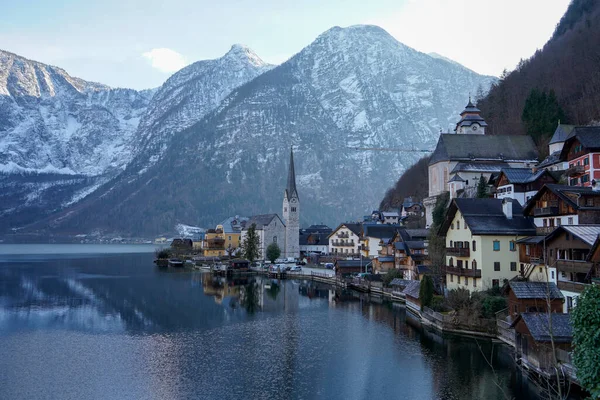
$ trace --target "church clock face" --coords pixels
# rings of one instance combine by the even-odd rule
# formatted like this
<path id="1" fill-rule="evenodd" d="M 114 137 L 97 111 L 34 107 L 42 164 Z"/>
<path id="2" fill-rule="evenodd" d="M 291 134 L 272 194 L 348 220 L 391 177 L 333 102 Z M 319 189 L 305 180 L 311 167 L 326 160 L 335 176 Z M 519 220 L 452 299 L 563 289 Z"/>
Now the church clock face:
<path id="1" fill-rule="evenodd" d="M 472 128 L 473 131 L 477 131 L 478 127 L 478 125 L 473 125 Z"/>
<path id="2" fill-rule="evenodd" d="M 296 199 L 292 199 L 291 202 L 294 203 L 296 202 Z"/>

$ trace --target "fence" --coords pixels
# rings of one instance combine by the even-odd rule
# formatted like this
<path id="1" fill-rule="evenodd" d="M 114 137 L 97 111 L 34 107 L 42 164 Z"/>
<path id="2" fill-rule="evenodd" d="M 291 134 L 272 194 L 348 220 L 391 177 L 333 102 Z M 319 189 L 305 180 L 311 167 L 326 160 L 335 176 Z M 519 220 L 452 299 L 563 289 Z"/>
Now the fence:
<path id="1" fill-rule="evenodd" d="M 496 320 L 492 319 L 476 318 L 469 315 L 449 314 L 443 314 L 435 311 L 427 307 L 424 307 L 421 314 L 425 319 L 439 326 L 442 330 L 455 331 L 468 331 L 489 334 L 495 334 L 497 330 L 496 324 Z"/>

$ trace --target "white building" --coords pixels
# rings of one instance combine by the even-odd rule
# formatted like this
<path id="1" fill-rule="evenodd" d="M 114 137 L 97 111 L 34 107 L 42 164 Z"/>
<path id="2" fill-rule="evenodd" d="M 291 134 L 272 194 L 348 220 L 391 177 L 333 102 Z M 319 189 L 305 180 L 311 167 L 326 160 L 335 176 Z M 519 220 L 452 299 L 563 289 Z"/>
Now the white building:
<path id="1" fill-rule="evenodd" d="M 288 175 L 287 185 L 284 191 L 283 204 L 283 218 L 286 227 L 284 248 L 282 248 L 282 255 L 286 258 L 299 258 L 300 254 L 299 233 L 299 223 L 300 201 L 296 187 L 294 162 L 292 149 L 290 151 L 290 161 Z"/>
<path id="2" fill-rule="evenodd" d="M 333 255 L 358 255 L 361 243 L 362 229 L 361 224 L 355 223 L 343 223 L 336 228 L 328 237 L 329 243 L 329 253 Z"/>
<path id="3" fill-rule="evenodd" d="M 260 254 L 259 258 L 264 260 L 266 257 L 266 248 L 272 243 L 277 243 L 281 250 L 285 245 L 286 227 L 277 214 L 265 214 L 251 217 L 246 223 L 244 228 L 241 232 L 241 243 L 244 243 L 247 235 L 248 229 L 253 225 L 254 225 L 259 238 L 259 248 Z"/>

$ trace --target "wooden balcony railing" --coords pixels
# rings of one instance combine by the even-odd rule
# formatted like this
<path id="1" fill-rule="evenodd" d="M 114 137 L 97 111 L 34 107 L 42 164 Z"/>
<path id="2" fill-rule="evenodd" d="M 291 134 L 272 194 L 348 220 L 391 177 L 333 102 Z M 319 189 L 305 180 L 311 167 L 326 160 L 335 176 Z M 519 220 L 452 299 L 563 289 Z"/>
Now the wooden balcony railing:
<path id="1" fill-rule="evenodd" d="M 558 204 L 557 206 L 553 206 L 537 208 L 534 208 L 534 216 L 535 216 L 558 215 L 559 209 Z"/>
<path id="2" fill-rule="evenodd" d="M 445 266 L 442 268 L 444 273 L 462 276 L 480 278 L 481 278 L 481 270 L 479 269 L 475 269 L 461 268 L 450 266 Z"/>
<path id="3" fill-rule="evenodd" d="M 470 257 L 470 249 L 468 248 L 446 247 L 446 255 L 450 256 L 461 257 Z"/>
<path id="4" fill-rule="evenodd" d="M 563 272 L 584 273 L 588 273 L 592 267 L 592 263 L 581 260 L 564 260 L 560 259 L 556 261 L 556 267 L 559 271 Z"/>
<path id="5" fill-rule="evenodd" d="M 573 176 L 582 174 L 586 171 L 585 170 L 584 166 L 580 165 L 574 165 L 576 166 L 569 167 L 565 172 L 567 176 Z"/>
<path id="6" fill-rule="evenodd" d="M 560 290 L 564 290 L 579 293 L 583 292 L 584 289 L 589 286 L 588 284 L 576 282 L 566 281 L 562 281 L 558 280 L 557 285 Z"/>

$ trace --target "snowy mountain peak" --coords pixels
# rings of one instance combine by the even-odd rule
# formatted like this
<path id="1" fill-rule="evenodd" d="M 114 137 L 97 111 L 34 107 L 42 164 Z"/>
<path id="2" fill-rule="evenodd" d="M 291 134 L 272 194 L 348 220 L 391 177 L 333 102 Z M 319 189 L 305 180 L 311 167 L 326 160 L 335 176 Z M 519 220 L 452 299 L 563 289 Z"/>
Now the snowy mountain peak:
<path id="1" fill-rule="evenodd" d="M 230 59 L 234 58 L 242 61 L 246 61 L 253 65 L 257 67 L 265 67 L 269 65 L 262 60 L 253 50 L 246 46 L 241 44 L 234 44 L 231 48 L 222 58 L 225 59 Z"/>

